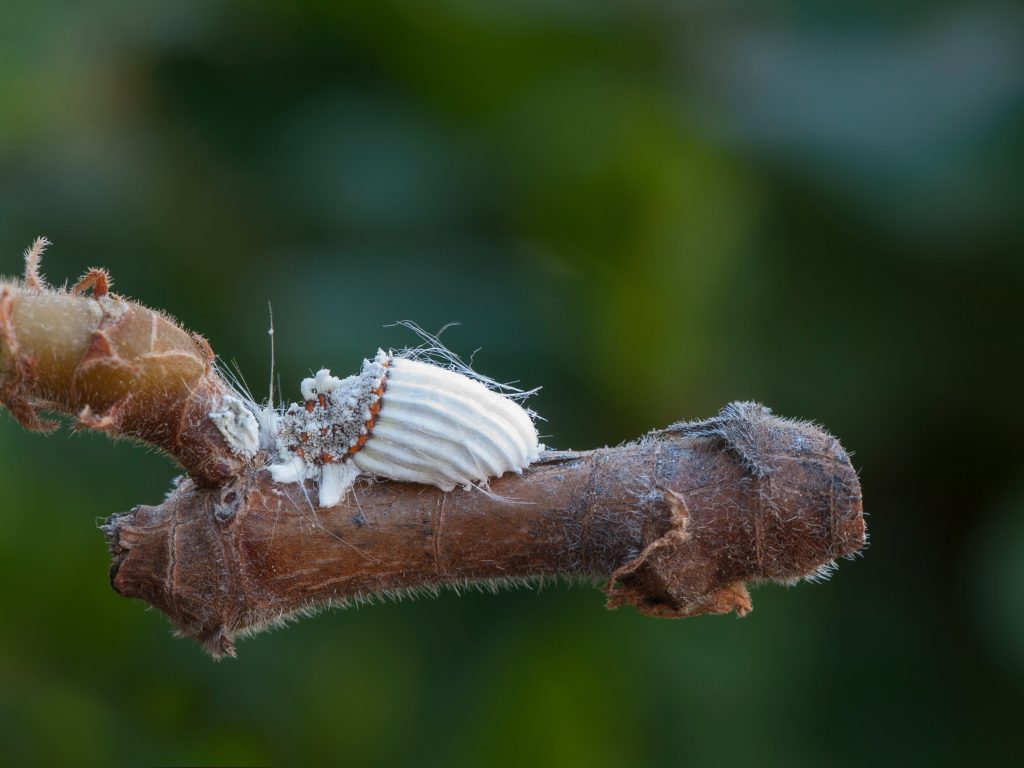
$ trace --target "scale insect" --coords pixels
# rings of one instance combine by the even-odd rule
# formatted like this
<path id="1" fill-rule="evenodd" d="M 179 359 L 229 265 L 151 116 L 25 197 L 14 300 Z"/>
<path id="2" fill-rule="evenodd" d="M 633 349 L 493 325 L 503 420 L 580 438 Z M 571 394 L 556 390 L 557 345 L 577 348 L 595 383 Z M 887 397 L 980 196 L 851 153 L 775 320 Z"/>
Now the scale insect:
<path id="1" fill-rule="evenodd" d="M 379 350 L 373 360 L 364 360 L 360 373 L 340 379 L 325 368 L 301 382 L 302 403 L 293 403 L 281 413 L 269 407 L 255 414 L 240 411 L 230 395 L 211 416 L 230 446 L 251 456 L 256 445 L 269 451 L 279 460 L 267 467 L 276 483 L 301 483 L 310 478 L 317 482 L 320 508 L 339 504 L 359 476 L 433 485 L 447 492 L 457 487 L 485 489 L 488 481 L 509 472 L 519 473 L 537 459 L 542 448 L 531 412 L 516 401 L 528 394 L 498 384 L 475 373 L 439 345 L 429 350 L 416 349 L 399 352 Z M 432 361 L 430 353 L 443 359 L 445 367 Z"/>

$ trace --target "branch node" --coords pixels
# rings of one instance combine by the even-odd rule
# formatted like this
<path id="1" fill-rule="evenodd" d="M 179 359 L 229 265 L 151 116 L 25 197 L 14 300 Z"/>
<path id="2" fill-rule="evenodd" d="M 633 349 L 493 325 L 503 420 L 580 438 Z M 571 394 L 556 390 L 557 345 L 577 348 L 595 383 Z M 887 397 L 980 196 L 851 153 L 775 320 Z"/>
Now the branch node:
<path id="1" fill-rule="evenodd" d="M 668 510 L 669 526 L 667 531 L 651 543 L 635 558 L 625 563 L 613 572 L 606 588 L 608 608 L 613 609 L 625 604 L 634 605 L 639 612 L 660 617 L 682 617 L 704 612 L 700 609 L 709 599 L 705 585 L 693 580 L 694 574 L 705 575 L 707 571 L 699 550 L 691 546 L 692 535 L 687 531 L 690 521 L 690 510 L 682 494 L 667 488 L 659 488 L 661 498 Z"/>
<path id="2" fill-rule="evenodd" d="M 777 420 L 773 420 L 771 409 L 754 401 L 740 402 L 728 403 L 715 417 L 704 420 L 679 423 L 665 430 L 686 436 L 711 439 L 723 444 L 738 456 L 747 472 L 755 478 L 762 479 L 770 474 L 771 468 L 764 458 L 764 446 L 768 444 L 773 432 L 778 429 Z"/>

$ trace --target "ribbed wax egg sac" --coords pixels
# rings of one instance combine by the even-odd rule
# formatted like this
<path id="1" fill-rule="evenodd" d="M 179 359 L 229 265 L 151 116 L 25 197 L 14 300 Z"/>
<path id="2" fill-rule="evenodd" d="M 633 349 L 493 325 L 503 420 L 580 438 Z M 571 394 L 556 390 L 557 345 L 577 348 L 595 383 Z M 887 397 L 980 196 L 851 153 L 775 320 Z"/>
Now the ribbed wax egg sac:
<path id="1" fill-rule="evenodd" d="M 519 473 L 537 458 L 541 449 L 531 415 L 515 401 L 462 373 L 423 362 L 381 352 L 371 361 L 366 361 L 360 374 L 339 381 L 325 369 L 303 383 L 305 407 L 294 405 L 280 418 L 277 437 L 282 463 L 268 467 L 278 482 L 301 482 L 308 477 L 318 480 L 321 507 L 337 505 L 360 474 L 390 480 L 428 484 L 449 492 L 459 485 L 467 489 L 509 472 Z"/>
<path id="2" fill-rule="evenodd" d="M 448 492 L 458 485 L 466 488 L 507 472 L 520 472 L 538 457 L 540 449 L 537 432 L 529 414 L 515 401 L 460 373 L 419 361 L 394 357 L 388 370 L 380 410 L 368 439 L 352 460 L 363 473 L 397 480 L 434 485 Z"/>

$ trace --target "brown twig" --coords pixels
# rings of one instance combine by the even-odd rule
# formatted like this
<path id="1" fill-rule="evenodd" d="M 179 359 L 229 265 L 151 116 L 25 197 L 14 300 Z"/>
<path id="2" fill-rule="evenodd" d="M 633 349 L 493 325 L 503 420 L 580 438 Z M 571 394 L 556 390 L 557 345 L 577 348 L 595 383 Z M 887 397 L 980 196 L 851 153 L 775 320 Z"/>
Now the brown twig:
<path id="1" fill-rule="evenodd" d="M 627 604 L 653 616 L 676 617 L 751 610 L 745 583 L 772 580 L 788 583 L 827 572 L 837 558 L 853 556 L 865 543 L 860 487 L 848 456 L 836 440 L 812 424 L 778 418 L 756 403 L 733 403 L 713 419 L 676 425 L 626 446 L 587 452 L 548 452 L 520 476 L 507 475 L 491 482 L 491 493 L 362 480 L 339 506 L 318 508 L 309 487 L 275 484 L 265 468 L 270 458 L 264 450 L 245 458 L 231 451 L 210 417 L 230 388 L 214 371 L 209 345 L 163 315 L 106 292 L 107 275 L 92 270 L 93 297 L 53 291 L 40 283 L 37 254 L 28 269 L 39 284 L 0 283 L 0 400 L 26 427 L 40 429 L 39 408 L 78 414 L 80 425 L 150 442 L 176 458 L 189 473 L 162 504 L 113 517 L 104 527 L 113 558 L 110 582 L 119 593 L 145 600 L 167 614 L 185 635 L 201 640 L 214 656 L 234 655 L 234 639 L 320 607 L 451 587 L 528 583 L 552 575 L 603 581 L 611 607 Z"/>
<path id="2" fill-rule="evenodd" d="M 186 481 L 159 507 L 141 507 L 110 520 L 105 529 L 114 559 L 110 581 L 122 595 L 141 598 L 168 614 L 185 635 L 200 639 L 215 656 L 234 653 L 234 639 L 318 607 L 467 584 L 499 585 L 558 575 L 605 581 L 609 608 L 628 603 L 653 616 L 672 617 L 751 610 L 745 582 L 771 580 L 788 583 L 817 575 L 840 557 L 851 556 L 863 546 L 865 534 L 858 480 L 839 442 L 812 425 L 773 417 L 762 405 L 741 403 L 729 406 L 714 420 L 674 426 L 633 444 L 595 452 L 550 452 L 523 474 L 493 481 L 494 495 L 458 490 L 448 493 L 415 484 L 368 483 L 333 509 L 314 509 L 307 492 L 275 484 L 256 466 L 222 489 L 201 489 Z"/>
<path id="3" fill-rule="evenodd" d="M 230 389 L 215 369 L 213 352 L 204 338 L 187 332 L 166 315 L 107 292 L 109 279 L 104 271 L 93 269 L 69 292 L 48 288 L 38 275 L 41 237 L 26 254 L 26 282 L 0 282 L 0 402 L 29 430 L 51 429 L 56 423 L 39 418 L 40 411 L 62 412 L 76 417 L 80 427 L 105 431 L 111 436 L 137 439 L 158 447 L 176 459 L 200 485 L 218 485 L 238 475 L 246 463 L 231 450 L 209 416 Z M 91 298 L 82 294 L 87 286 L 95 288 Z"/>

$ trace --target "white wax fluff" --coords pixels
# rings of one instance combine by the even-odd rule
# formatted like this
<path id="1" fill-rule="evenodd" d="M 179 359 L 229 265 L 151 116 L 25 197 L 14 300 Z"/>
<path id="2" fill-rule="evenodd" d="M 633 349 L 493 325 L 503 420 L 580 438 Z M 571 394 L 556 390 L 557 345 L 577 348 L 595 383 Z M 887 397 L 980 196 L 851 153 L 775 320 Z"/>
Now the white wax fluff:
<path id="1" fill-rule="evenodd" d="M 229 394 L 224 396 L 221 401 L 220 408 L 209 413 L 209 417 L 218 428 L 232 452 L 250 458 L 255 455 L 260 446 L 260 434 L 258 420 L 242 400 Z"/>
<path id="2" fill-rule="evenodd" d="M 347 491 L 352 485 L 359 473 L 351 461 L 327 464 L 322 466 L 318 487 L 318 499 L 320 507 L 325 508 L 334 506 L 340 502 Z"/>

